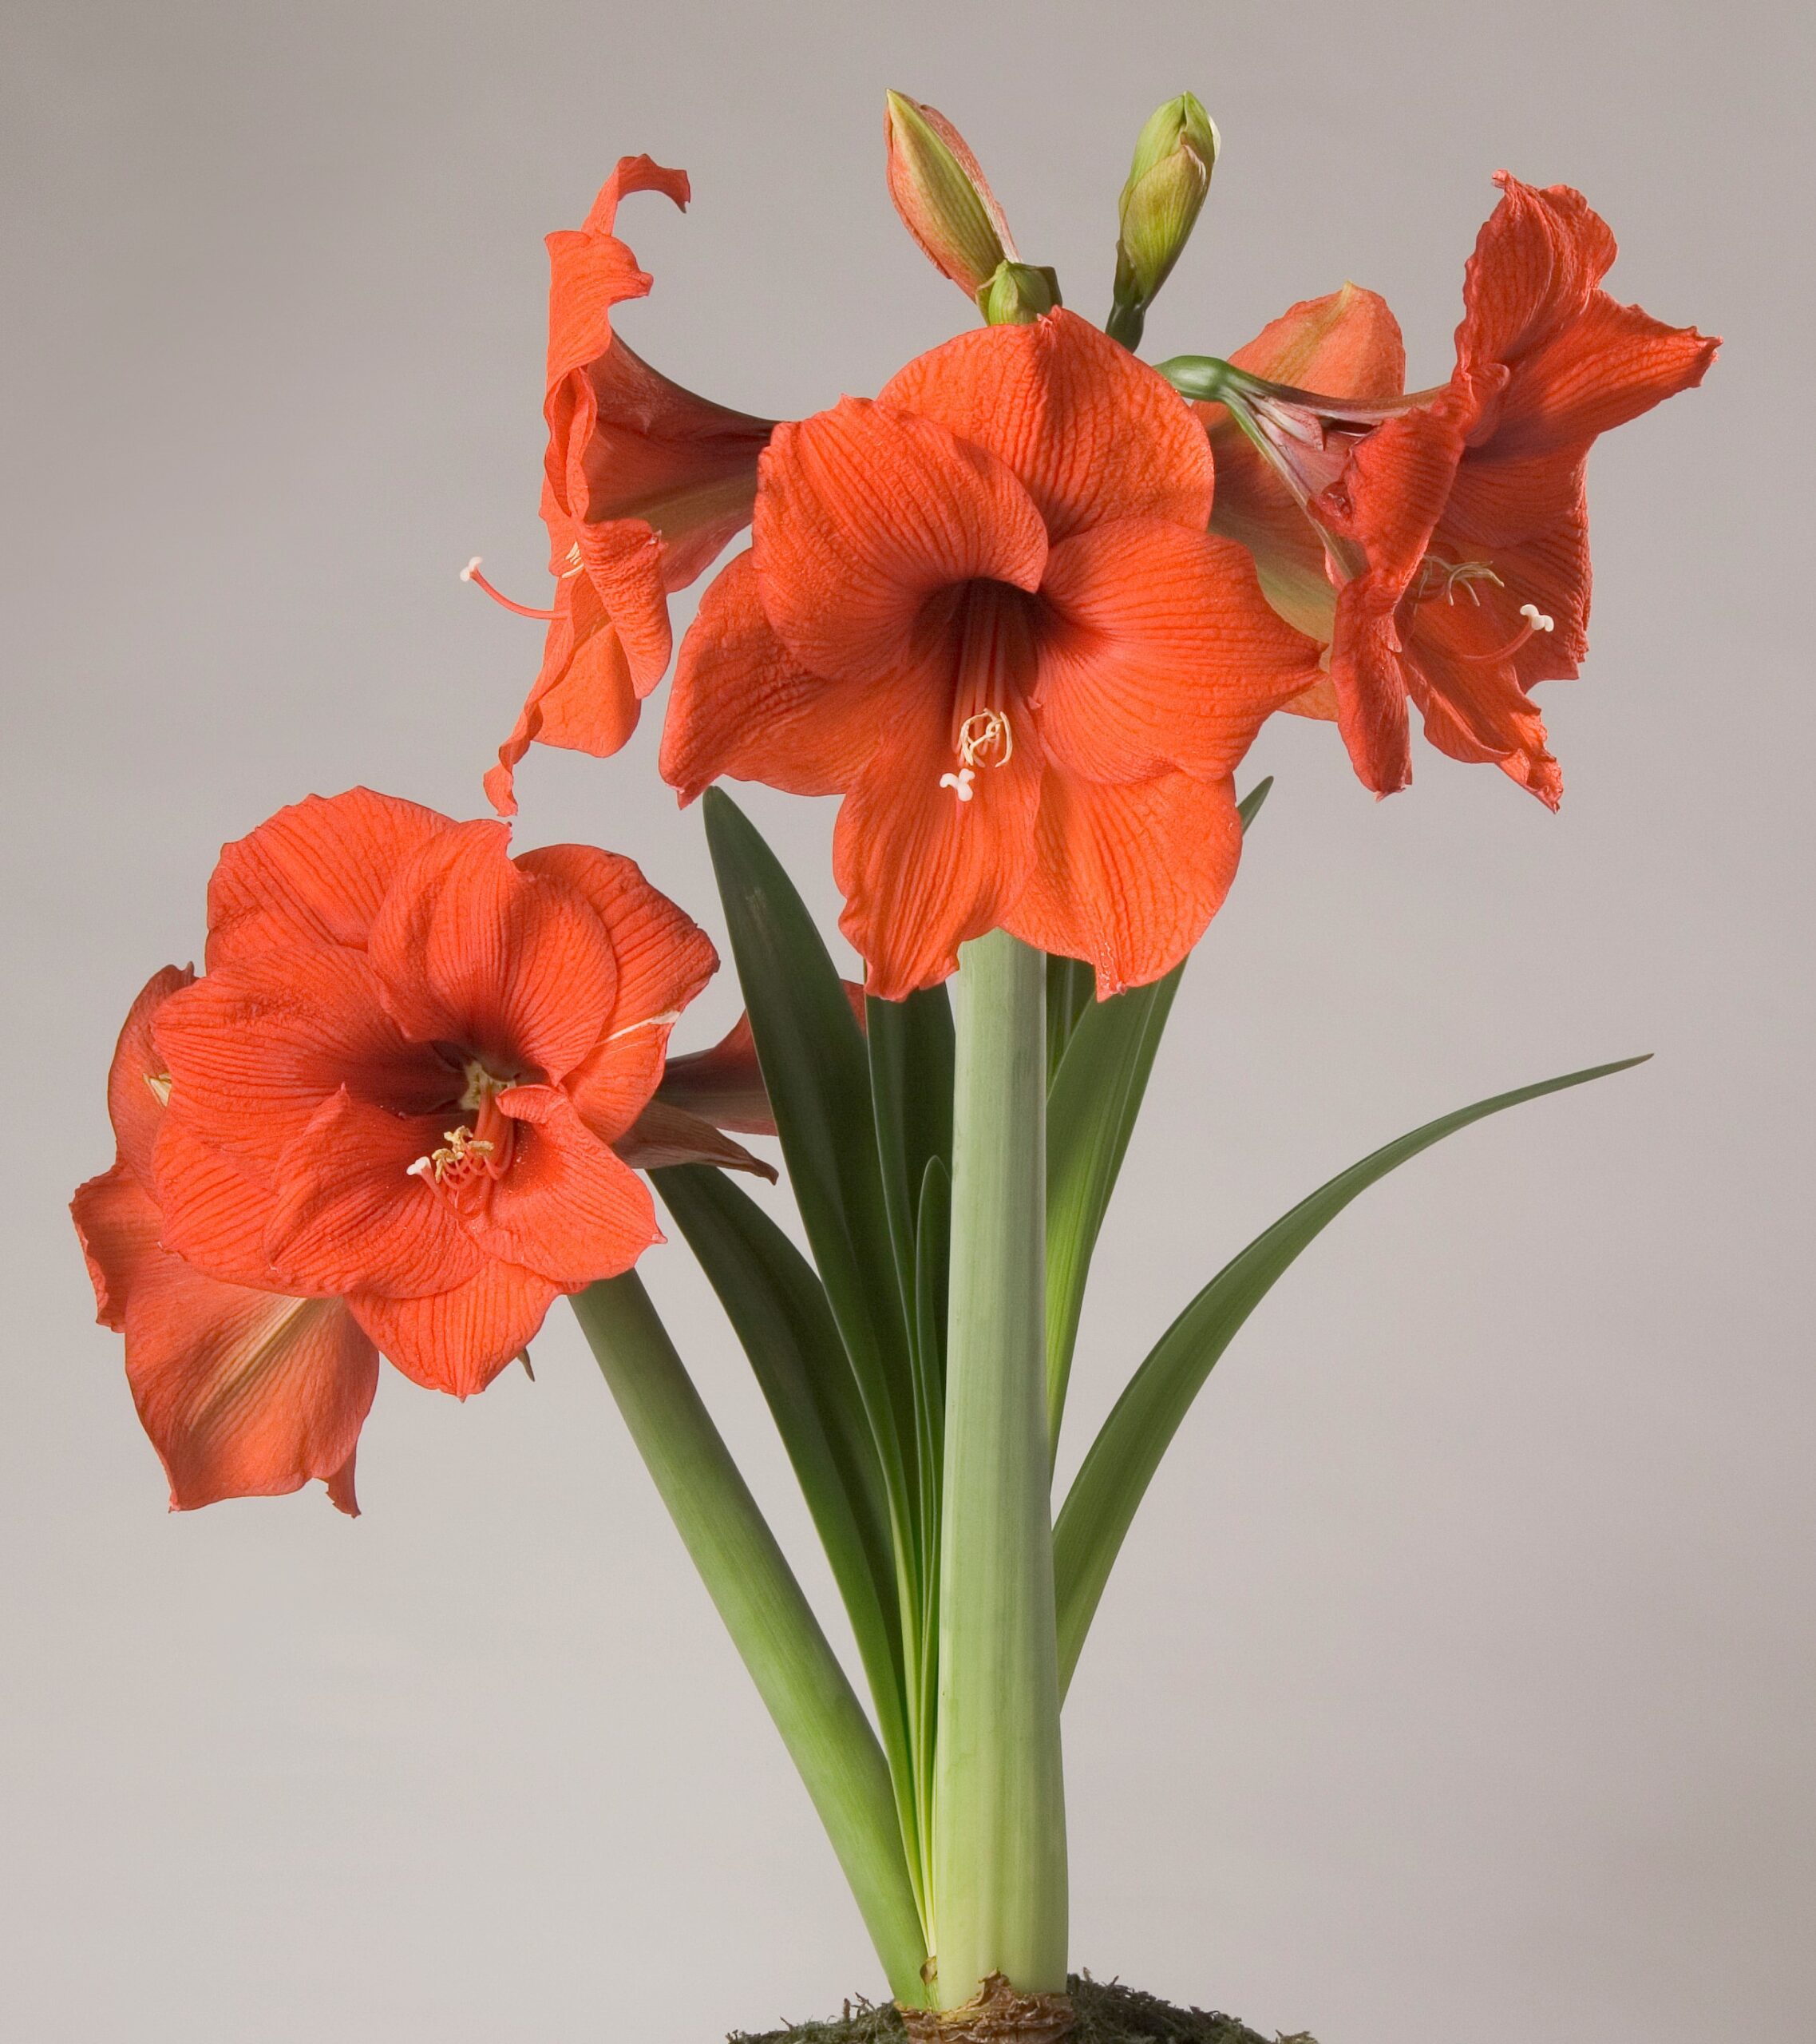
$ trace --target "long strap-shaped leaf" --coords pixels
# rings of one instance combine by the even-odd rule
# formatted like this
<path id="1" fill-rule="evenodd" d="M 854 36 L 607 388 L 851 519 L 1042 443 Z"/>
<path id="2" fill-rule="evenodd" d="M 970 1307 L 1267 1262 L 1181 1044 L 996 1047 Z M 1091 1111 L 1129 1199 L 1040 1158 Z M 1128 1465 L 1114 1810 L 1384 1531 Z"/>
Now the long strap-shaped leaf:
<path id="1" fill-rule="evenodd" d="M 1048 1115 L 1046 1311 L 1048 1414 L 1050 1440 L 1057 1447 L 1090 1261 L 1130 1139 L 1184 968 L 1184 961 L 1160 980 L 1095 1004 L 1089 1000 L 1090 971 L 1075 961 L 1050 959 L 1048 986 L 1074 1006 L 1060 1032 L 1049 1014 L 1050 1058 L 1056 1040 L 1064 1044 L 1050 1086 Z M 1257 815 L 1272 785 L 1271 776 L 1251 791 L 1238 806 L 1244 832 Z"/>
<path id="2" fill-rule="evenodd" d="M 1646 1061 L 1642 1056 L 1607 1064 L 1494 1096 L 1424 1125 L 1375 1152 L 1325 1184 L 1248 1245 L 1185 1309 L 1138 1369 L 1102 1426 L 1067 1496 L 1055 1527 L 1055 1566 L 1061 1680 L 1068 1684 L 1112 1567 L 1149 1483 L 1196 1396 L 1237 1330 L 1300 1251 L 1360 1193 L 1400 1164 L 1459 1129 L 1513 1106 L 1598 1079 Z"/>
<path id="3" fill-rule="evenodd" d="M 714 788 L 702 798 L 708 841 L 765 1084 L 775 1113 L 793 1193 L 861 1395 L 885 1481 L 907 1607 L 919 1610 L 919 1527 L 914 1489 L 916 1417 L 908 1326 L 876 1143 L 867 1051 L 830 959 L 805 907 L 771 850 L 728 795 Z"/>
<path id="4" fill-rule="evenodd" d="M 906 1753 L 904 1674 L 895 1606 L 895 1573 L 885 1491 L 865 1419 L 824 1290 L 811 1267 L 780 1228 L 724 1173 L 707 1165 L 658 1167 L 650 1175 L 723 1306 L 777 1424 L 849 1617 L 892 1759 Z"/>

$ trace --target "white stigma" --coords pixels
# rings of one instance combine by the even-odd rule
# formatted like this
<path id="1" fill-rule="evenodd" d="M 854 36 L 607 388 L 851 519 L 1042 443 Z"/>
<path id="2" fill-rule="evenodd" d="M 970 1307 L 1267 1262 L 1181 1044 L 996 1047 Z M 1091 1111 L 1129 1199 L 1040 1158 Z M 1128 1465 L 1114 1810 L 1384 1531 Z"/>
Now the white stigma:
<path id="1" fill-rule="evenodd" d="M 939 786 L 943 788 L 951 787 L 961 803 L 971 802 L 974 796 L 973 782 L 975 778 L 975 770 L 968 765 L 961 766 L 956 773 L 947 772 L 940 777 Z"/>
<path id="2" fill-rule="evenodd" d="M 476 556 L 471 558 L 466 564 L 459 572 L 459 579 L 465 582 L 471 582 L 482 564 L 482 557 Z"/>
<path id="3" fill-rule="evenodd" d="M 1555 621 L 1553 617 L 1541 612 L 1535 604 L 1529 603 L 1521 605 L 1520 614 L 1525 619 L 1534 632 L 1551 632 L 1554 628 Z"/>

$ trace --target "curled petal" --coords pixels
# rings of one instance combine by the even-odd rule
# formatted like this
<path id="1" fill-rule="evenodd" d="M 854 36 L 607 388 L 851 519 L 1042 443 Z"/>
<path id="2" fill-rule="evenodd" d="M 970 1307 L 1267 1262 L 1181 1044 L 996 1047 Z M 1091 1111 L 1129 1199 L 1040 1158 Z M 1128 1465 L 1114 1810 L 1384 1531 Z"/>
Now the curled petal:
<path id="1" fill-rule="evenodd" d="M 477 822 L 457 825 L 425 846 L 395 873 L 370 939 L 369 953 L 382 979 L 384 1004 L 406 1035 L 419 1041 L 462 1043 L 492 1060 L 500 1076 L 530 1073 L 557 1081 L 579 1064 L 606 1032 L 616 994 L 617 972 L 608 934 L 587 902 L 569 888 L 519 868 L 508 856 L 508 830 L 502 822 Z"/>
<path id="2" fill-rule="evenodd" d="M 764 457 L 754 518 L 754 555 L 762 605 L 778 638 L 798 664 L 829 679 L 861 683 L 901 663 L 930 596 L 971 580 L 991 580 L 1031 591 L 1038 587 L 1046 554 L 1046 535 L 1034 503 L 1004 463 L 928 420 L 869 401 L 844 398 L 834 410 L 779 429 Z"/>
<path id="3" fill-rule="evenodd" d="M 485 796 L 501 816 L 515 815 L 514 771 L 534 742 L 605 758 L 620 750 L 636 729 L 640 705 L 623 642 L 590 577 L 572 575 L 558 586 L 555 617 L 549 624 L 542 667 L 510 735 L 499 750 L 499 763 L 484 777 Z"/>
<path id="4" fill-rule="evenodd" d="M 168 996 L 195 983 L 193 969 L 167 966 L 154 974 L 136 998 L 122 1028 L 108 1075 L 108 1105 L 120 1162 L 142 1183 L 149 1182 L 153 1149 L 168 1089 L 168 1073 L 153 1038 L 153 1018 Z"/>
<path id="5" fill-rule="evenodd" d="M 330 798 L 311 796 L 275 814 L 248 836 L 225 846 L 208 886 L 208 969 L 277 949 L 326 945 L 362 945 L 378 910 L 388 875 L 404 858 L 449 826 L 448 818 L 419 805 L 358 787 Z"/>
<path id="6" fill-rule="evenodd" d="M 691 194 L 686 172 L 659 166 L 647 155 L 622 157 L 599 192 L 581 229 L 556 231 L 545 239 L 551 263 L 550 311 L 546 384 L 552 392 L 572 373 L 601 356 L 611 344 L 611 307 L 619 302 L 648 294 L 652 281 L 615 232 L 617 208 L 623 197 L 640 191 L 659 190 L 684 209 Z"/>
<path id="7" fill-rule="evenodd" d="M 1347 282 L 1338 291 L 1297 303 L 1229 358 L 1233 366 L 1276 382 L 1331 396 L 1368 401 L 1397 397 L 1404 389 L 1405 352 L 1399 325 L 1384 299 L 1374 292 Z"/>
<path id="8" fill-rule="evenodd" d="M 109 1171 L 82 1183 L 72 1199 L 71 1211 L 96 1298 L 97 1322 L 117 1333 L 123 1330 L 134 1278 L 148 1257 L 159 1250 L 162 1218 L 141 1182 L 119 1161 Z"/>
<path id="9" fill-rule="evenodd" d="M 635 1170 L 644 1171 L 683 1163 L 698 1163 L 746 1172 L 777 1183 L 779 1176 L 775 1168 L 707 1121 L 659 1099 L 651 1101 L 614 1147 L 622 1161 Z"/>
<path id="10" fill-rule="evenodd" d="M 1286 624 L 1263 599 L 1249 557 L 1235 544 L 1150 519 L 1130 519 L 1099 527 L 1054 547 L 1043 592 L 1060 623 L 1042 642 L 1037 695 L 1042 730 L 1056 764 L 1070 774 L 1105 782 L 1145 779 L 1177 768 L 1215 781 L 1234 770 L 1268 714 L 1316 679 L 1319 648 Z"/>
<path id="11" fill-rule="evenodd" d="M 354 1293 L 346 1301 L 352 1315 L 387 1359 L 416 1383 L 464 1398 L 484 1389 L 529 1344 L 562 1288 L 526 1270 L 488 1259 L 473 1278 L 454 1288 L 425 1297 L 394 1298 L 370 1293 Z"/>
<path id="12" fill-rule="evenodd" d="M 995 455 L 1022 481 L 1055 541 L 1105 521 L 1134 517 L 1157 517 L 1202 532 L 1213 508 L 1213 465 L 1205 438 L 1190 410 L 1162 378 L 1087 322 L 1061 307 L 1028 324 L 987 327 L 962 335 L 911 362 L 885 386 L 878 402 L 937 421 L 963 439 Z"/>
<path id="13" fill-rule="evenodd" d="M 1228 893 L 1240 857 L 1241 832 L 1231 781 L 1205 782 L 1180 772 L 1112 787 L 1050 770 L 1043 782 L 1033 868 L 1027 885 L 1004 921 L 1023 941 L 1052 953 L 1085 960 L 1095 966 L 1098 998 L 1159 979 L 1191 950 Z"/>
<path id="14" fill-rule="evenodd" d="M 718 967 L 718 956 L 710 941 L 690 917 L 649 884 L 633 861 L 585 846 L 567 845 L 542 848 L 518 858 L 524 869 L 568 885 L 588 902 L 610 936 L 618 971 L 617 992 L 607 1034 L 567 1079 L 565 1088 L 588 1127 L 603 1140 L 615 1144 L 647 1104 L 662 1076 L 670 1030 L 679 1015 L 699 993 Z"/>

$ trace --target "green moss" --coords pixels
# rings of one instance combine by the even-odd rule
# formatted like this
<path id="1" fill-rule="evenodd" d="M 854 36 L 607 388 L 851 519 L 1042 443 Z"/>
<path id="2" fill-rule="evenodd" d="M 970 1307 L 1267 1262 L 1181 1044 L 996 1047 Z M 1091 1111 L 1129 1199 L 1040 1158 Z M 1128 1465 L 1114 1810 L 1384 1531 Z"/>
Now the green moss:
<path id="1" fill-rule="evenodd" d="M 1269 2040 L 1232 2017 L 1217 2013 L 1181 2009 L 1116 1982 L 1098 1983 L 1087 1975 L 1072 1976 L 1068 1985 L 1078 2015 L 1071 2044 L 1269 2044 Z M 849 2004 L 840 2019 L 803 2023 L 760 2034 L 737 2033 L 726 2044 L 903 2044 L 905 2032 L 896 2009 L 860 2000 Z M 1302 2032 L 1280 2044 L 1315 2044 L 1309 2035 Z"/>

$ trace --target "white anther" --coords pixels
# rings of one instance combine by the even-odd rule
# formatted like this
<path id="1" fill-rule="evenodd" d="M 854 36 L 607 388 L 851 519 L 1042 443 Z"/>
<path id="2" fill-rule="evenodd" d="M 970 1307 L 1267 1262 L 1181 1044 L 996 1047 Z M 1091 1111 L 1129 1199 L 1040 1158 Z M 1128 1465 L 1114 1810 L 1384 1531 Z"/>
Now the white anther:
<path id="1" fill-rule="evenodd" d="M 939 784 L 941 788 L 949 787 L 953 790 L 960 802 L 967 802 L 973 799 L 975 771 L 970 766 L 960 766 L 956 773 L 948 772 L 940 777 Z"/>
<path id="2" fill-rule="evenodd" d="M 1551 632 L 1554 628 L 1555 621 L 1553 617 L 1541 612 L 1535 604 L 1529 603 L 1521 606 L 1520 613 L 1528 622 L 1532 630 L 1536 632 Z"/>

